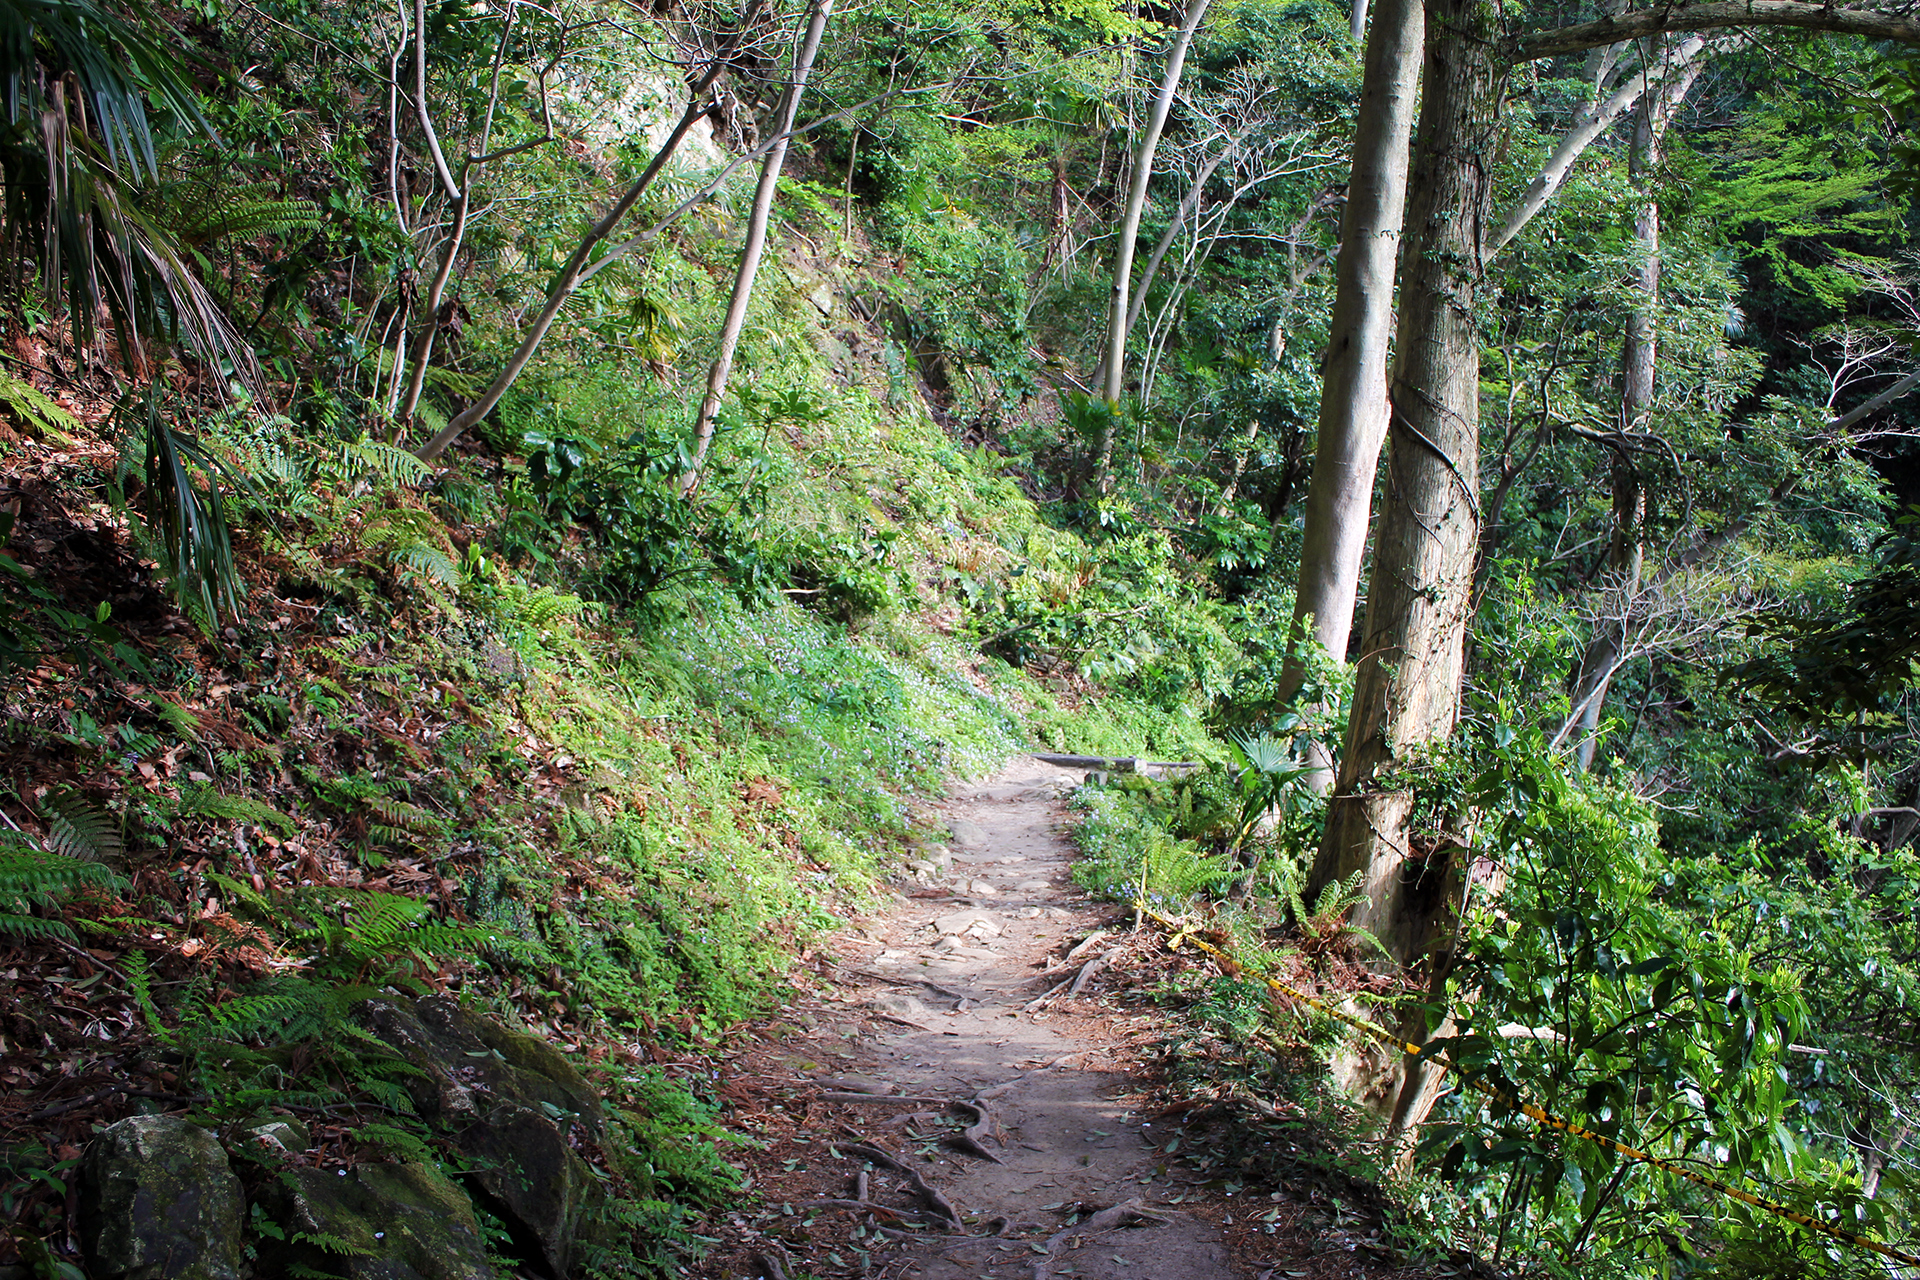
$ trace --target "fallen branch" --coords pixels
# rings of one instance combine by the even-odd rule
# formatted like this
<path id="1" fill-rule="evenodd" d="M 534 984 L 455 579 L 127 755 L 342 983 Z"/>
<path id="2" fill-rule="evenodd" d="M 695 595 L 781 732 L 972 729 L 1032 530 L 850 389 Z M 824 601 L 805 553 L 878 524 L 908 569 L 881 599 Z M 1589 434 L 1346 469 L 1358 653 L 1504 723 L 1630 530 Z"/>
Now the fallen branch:
<path id="1" fill-rule="evenodd" d="M 795 1202 L 799 1206 L 805 1208 L 838 1208 L 885 1215 L 897 1221 L 911 1215 L 922 1216 L 911 1211 L 901 1210 L 886 1206 L 862 1197 L 858 1199 L 826 1198 Z"/>
<path id="2" fill-rule="evenodd" d="M 1171 1219 L 1148 1210 L 1136 1199 L 1114 1205 L 1056 1233 L 1045 1244 L 1045 1256 L 1034 1264 L 1032 1280 L 1051 1280 L 1053 1257 L 1067 1242 L 1077 1236 L 1092 1235 L 1139 1221 L 1157 1225 L 1166 1225 Z"/>
<path id="3" fill-rule="evenodd" d="M 1097 971 L 1122 955 L 1124 948 L 1115 948 L 1087 962 L 1073 981 L 1067 993 L 1068 998 L 1077 997 Z"/>
<path id="4" fill-rule="evenodd" d="M 1062 992 L 1071 984 L 1074 979 L 1070 978 L 1061 981 L 1033 1000 L 1023 1006 L 1023 1011 L 1030 1013 L 1038 1011 L 1054 997 Z"/>
<path id="5" fill-rule="evenodd" d="M 1035 1012 L 1064 990 L 1068 998 L 1077 997 L 1096 973 L 1124 952 L 1124 948 L 1116 948 L 1085 962 L 1073 978 L 1064 980 L 1024 1006 L 1024 1012 Z"/>
<path id="6" fill-rule="evenodd" d="M 1032 980 L 1041 981 L 1070 970 L 1081 957 L 1109 935 L 1106 930 L 1096 930 L 1067 952 L 1058 964 L 1049 966 Z"/>
<path id="7" fill-rule="evenodd" d="M 946 1099 L 930 1096 L 874 1094 L 832 1091 L 820 1093 L 817 1097 L 822 1101 L 855 1104 L 884 1103 L 931 1103 L 949 1105 Z"/>

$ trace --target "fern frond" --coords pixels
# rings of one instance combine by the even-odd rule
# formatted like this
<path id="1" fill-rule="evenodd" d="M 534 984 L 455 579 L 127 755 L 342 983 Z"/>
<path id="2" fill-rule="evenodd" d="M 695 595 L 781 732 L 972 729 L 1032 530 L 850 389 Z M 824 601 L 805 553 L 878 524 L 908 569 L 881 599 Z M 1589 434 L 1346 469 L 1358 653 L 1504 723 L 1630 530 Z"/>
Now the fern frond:
<path id="1" fill-rule="evenodd" d="M 142 204 L 151 219 L 187 243 L 196 245 L 224 237 L 249 239 L 264 235 L 284 236 L 319 231 L 323 225 L 320 209 L 311 201 L 278 199 L 268 185 L 219 186 L 209 180 L 166 183 Z"/>
<path id="2" fill-rule="evenodd" d="M 0 371 L 0 405 L 11 411 L 16 419 L 40 432 L 63 440 L 82 430 L 82 424 L 72 414 L 27 382 Z"/>
<path id="3" fill-rule="evenodd" d="M 293 835 L 297 825 L 290 816 L 258 800 L 243 796 L 229 796 L 204 783 L 183 790 L 179 811 L 198 816 L 248 823 L 265 828 L 269 827 L 285 835 Z"/>
<path id="4" fill-rule="evenodd" d="M 0 933 L 31 939 L 56 939 L 69 942 L 76 941 L 76 936 L 70 926 L 61 921 L 44 919 L 0 910 Z"/>
<path id="5" fill-rule="evenodd" d="M 433 474 L 432 468 L 404 449 L 369 438 L 353 441 L 338 441 L 328 463 L 346 479 L 358 479 L 371 474 L 396 483 L 414 482 L 428 478 Z"/>
<path id="6" fill-rule="evenodd" d="M 48 851 L 56 855 L 91 863 L 116 859 L 124 855 L 124 845 L 114 820 L 102 810 L 80 807 L 55 809 L 47 841 Z"/>

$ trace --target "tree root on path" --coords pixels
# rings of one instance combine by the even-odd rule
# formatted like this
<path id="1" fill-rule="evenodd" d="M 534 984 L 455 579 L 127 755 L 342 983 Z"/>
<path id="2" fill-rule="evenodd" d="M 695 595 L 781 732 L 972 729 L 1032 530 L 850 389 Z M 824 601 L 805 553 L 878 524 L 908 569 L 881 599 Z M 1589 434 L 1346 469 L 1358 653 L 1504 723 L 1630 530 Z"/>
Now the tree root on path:
<path id="1" fill-rule="evenodd" d="M 1138 1199 L 1114 1205 L 1056 1233 L 1045 1244 L 1046 1256 L 1035 1262 L 1031 1280 L 1051 1280 L 1054 1255 L 1076 1236 L 1092 1235 L 1136 1222 L 1165 1225 L 1170 1221 L 1169 1217 L 1146 1209 Z"/>
<path id="2" fill-rule="evenodd" d="M 925 1181 L 916 1170 L 882 1149 L 866 1143 L 837 1143 L 841 1151 L 886 1168 L 903 1176 L 923 1201 L 960 1234 L 967 1234 L 966 1226 L 956 1209 L 940 1192 Z"/>
<path id="3" fill-rule="evenodd" d="M 991 1114 L 985 1106 L 976 1101 L 956 1101 L 948 1104 L 951 1108 L 972 1112 L 977 1119 L 962 1132 L 947 1139 L 948 1144 L 997 1164 L 1005 1164 L 1002 1159 L 984 1146 L 982 1139 L 992 1134 L 994 1127 Z"/>
<path id="4" fill-rule="evenodd" d="M 833 1091 L 816 1095 L 822 1101 L 858 1105 L 896 1103 L 916 1104 L 939 1103 L 950 1109 L 970 1112 L 975 1120 L 962 1133 L 945 1138 L 948 1145 L 997 1164 L 1004 1164 L 1003 1160 L 984 1144 L 983 1139 L 992 1135 L 998 1142 L 998 1136 L 991 1112 L 980 1100 L 953 1101 L 931 1096 L 871 1094 Z M 910 1115 L 901 1120 L 912 1120 Z"/>

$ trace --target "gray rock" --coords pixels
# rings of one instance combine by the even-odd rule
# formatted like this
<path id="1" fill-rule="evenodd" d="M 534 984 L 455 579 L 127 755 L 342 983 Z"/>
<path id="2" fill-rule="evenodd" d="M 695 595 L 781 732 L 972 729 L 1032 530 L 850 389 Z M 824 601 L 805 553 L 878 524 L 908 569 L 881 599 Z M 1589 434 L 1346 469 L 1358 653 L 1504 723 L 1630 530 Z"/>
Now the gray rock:
<path id="1" fill-rule="evenodd" d="M 1035 891 L 1043 891 L 1051 888 L 1050 882 L 1045 880 L 1028 880 L 1018 883 L 1015 887 L 1016 891 L 1030 892 Z"/>
<path id="2" fill-rule="evenodd" d="M 240 1280 L 243 1193 L 215 1136 L 181 1118 L 166 1116 L 134 1116 L 107 1127 L 96 1136 L 85 1154 L 80 1205 L 80 1236 L 91 1274 L 101 1280 Z"/>
<path id="3" fill-rule="evenodd" d="M 898 1018 L 917 1019 L 929 1016 L 931 1012 L 920 1000 L 910 995 L 898 994 L 884 994 L 867 1001 L 867 1007 L 877 1012 L 884 1013 Z"/>
<path id="4" fill-rule="evenodd" d="M 939 868 L 932 862 L 922 859 L 913 859 L 907 864 L 909 869 L 923 877 L 930 877 L 938 874 Z"/>
<path id="5" fill-rule="evenodd" d="M 934 921 L 935 931 L 944 936 L 973 932 L 988 936 L 997 936 L 1001 931 L 1001 925 L 986 913 L 981 911 L 964 911 L 940 917 Z"/>
<path id="6" fill-rule="evenodd" d="M 831 317 L 834 307 L 834 293 L 827 283 L 822 283 L 809 293 L 809 300 L 824 317 Z"/>
<path id="7" fill-rule="evenodd" d="M 1041 907 L 1034 906 L 1030 906 L 1020 910 L 1018 914 L 1019 918 L 1028 920 L 1041 918 L 1044 913 Z"/>
<path id="8" fill-rule="evenodd" d="M 268 1191 L 275 1217 L 289 1241 L 271 1251 L 282 1267 L 298 1266 L 354 1280 L 494 1280 L 497 1274 L 487 1261 L 485 1243 L 469 1199 L 463 1191 L 428 1164 L 364 1164 L 345 1170 L 306 1167 L 288 1170 Z M 336 1247 L 325 1251 L 295 1237 L 301 1234 L 327 1237 Z"/>
<path id="9" fill-rule="evenodd" d="M 966 819 L 953 819 L 948 823 L 954 843 L 964 849 L 976 849 L 986 847 L 989 843 L 989 838 L 985 830 L 978 824 Z"/>
<path id="10" fill-rule="evenodd" d="M 948 935 L 942 937 L 934 944 L 933 948 L 936 952 L 949 953 L 962 949 L 964 945 L 958 936 Z"/>
<path id="11" fill-rule="evenodd" d="M 311 1144 L 310 1137 L 305 1127 L 292 1120 L 281 1117 L 276 1117 L 251 1127 L 246 1131 L 257 1142 L 268 1149 L 291 1153 L 305 1151 Z"/>
<path id="12" fill-rule="evenodd" d="M 967 884 L 967 892 L 977 896 L 993 896 L 999 892 L 998 888 L 988 881 L 981 879 L 974 879 Z"/>
<path id="13" fill-rule="evenodd" d="M 366 1024 L 422 1073 L 407 1083 L 418 1113 L 444 1130 L 474 1168 L 473 1179 L 512 1228 L 538 1244 L 546 1268 L 555 1275 L 566 1275 L 577 1235 L 604 1194 L 588 1165 L 573 1151 L 570 1135 L 577 1129 L 588 1139 L 598 1138 L 604 1127 L 604 1109 L 596 1092 L 553 1046 L 464 1010 L 452 998 L 434 997 L 413 1004 L 381 998 L 361 1007 Z"/>

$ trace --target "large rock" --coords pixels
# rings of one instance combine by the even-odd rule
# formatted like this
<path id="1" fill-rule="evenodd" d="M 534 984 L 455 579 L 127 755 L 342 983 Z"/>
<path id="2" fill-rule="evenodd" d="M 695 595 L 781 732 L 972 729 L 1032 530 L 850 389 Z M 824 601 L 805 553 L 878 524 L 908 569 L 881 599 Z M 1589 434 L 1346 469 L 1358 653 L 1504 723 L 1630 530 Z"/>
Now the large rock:
<path id="1" fill-rule="evenodd" d="M 389 1000 L 370 1001 L 364 1008 L 367 1025 L 423 1073 L 408 1084 L 420 1115 L 439 1124 L 474 1168 L 472 1181 L 518 1236 L 537 1243 L 547 1269 L 556 1276 L 567 1274 L 577 1237 L 590 1210 L 604 1194 L 590 1167 L 572 1149 L 573 1138 L 598 1139 L 604 1127 L 604 1109 L 596 1092 L 553 1046 L 464 1010 L 452 999 L 433 997 L 411 1005 Z"/>
<path id="2" fill-rule="evenodd" d="M 362 1006 L 368 1027 L 426 1074 L 408 1083 L 416 1107 L 425 1118 L 458 1122 L 473 1115 L 477 1107 L 511 1103 L 546 1115 L 562 1130 L 577 1125 L 588 1138 L 598 1138 L 604 1125 L 604 1109 L 598 1094 L 560 1052 L 543 1040 L 507 1029 L 485 1017 L 467 1011 L 449 997 L 432 997 L 411 1003 L 376 998 Z"/>
<path id="3" fill-rule="evenodd" d="M 215 1136 L 180 1118 L 165 1116 L 135 1116 L 108 1126 L 95 1137 L 85 1155 L 80 1208 L 80 1234 L 91 1274 L 99 1280 L 240 1280 L 243 1198 L 241 1189 Z"/>
<path id="4" fill-rule="evenodd" d="M 288 1242 L 274 1249 L 281 1267 L 340 1276 L 345 1280 L 495 1280 L 497 1274 L 487 1261 L 484 1239 L 467 1195 L 429 1165 L 415 1164 L 363 1164 L 347 1170 L 304 1167 L 286 1171 L 268 1193 Z"/>

